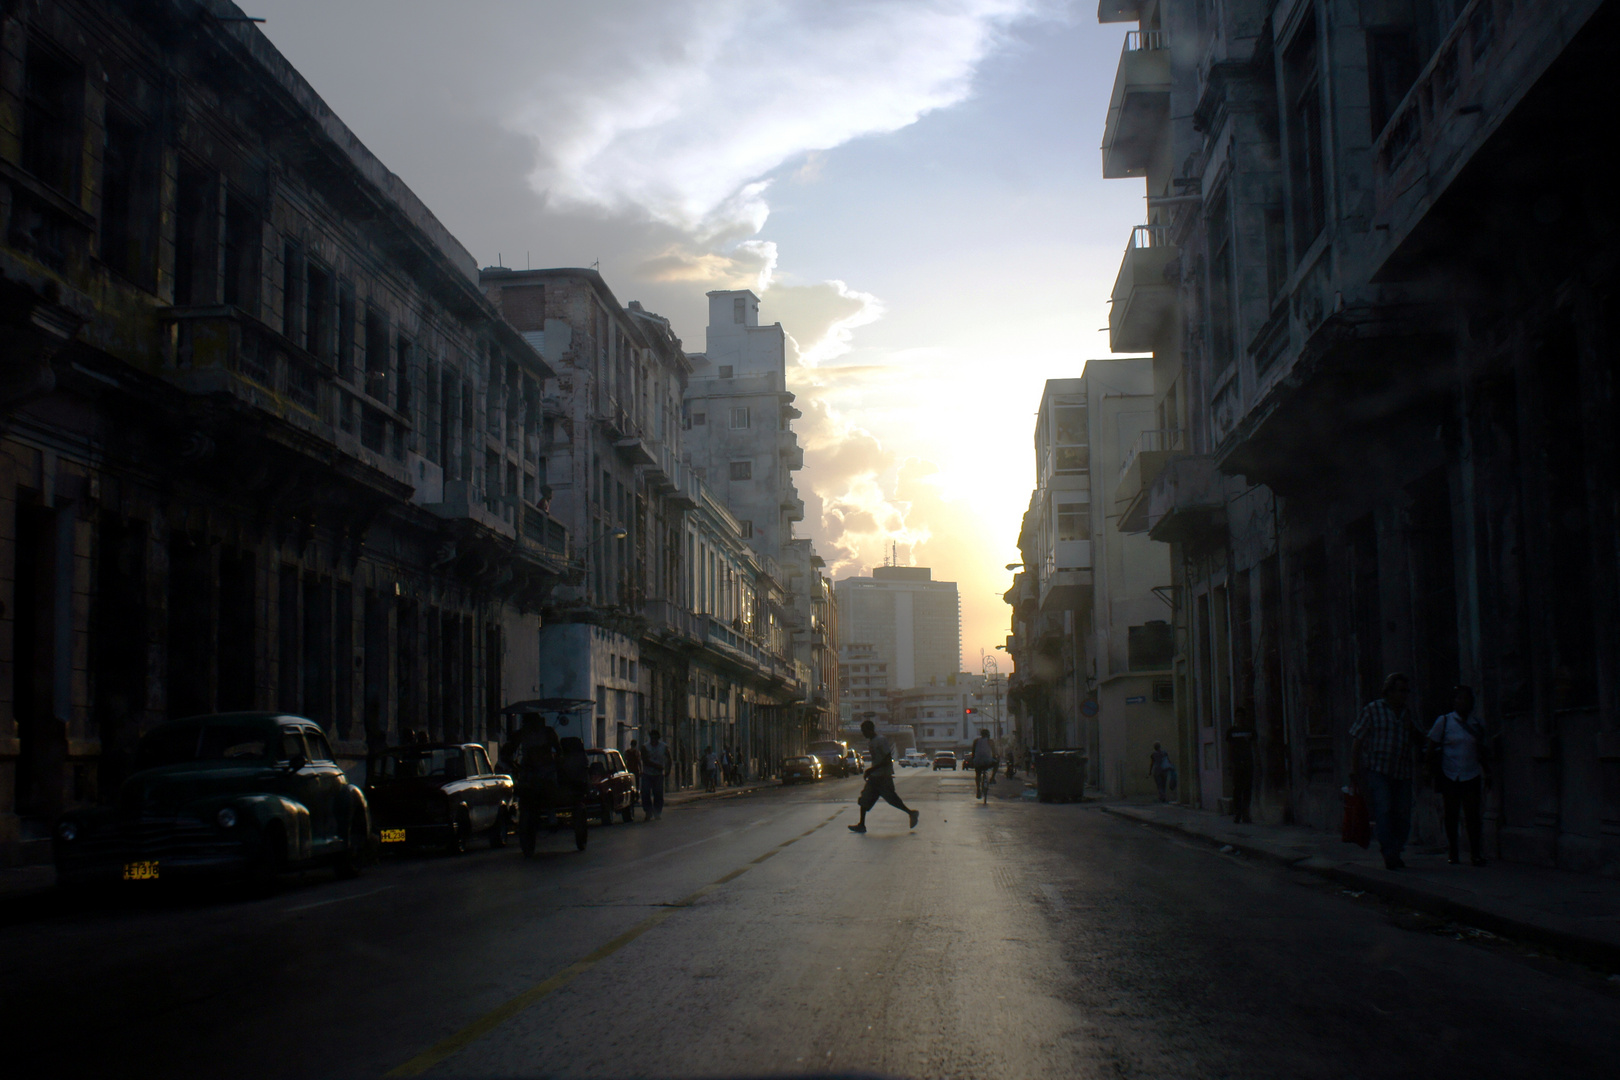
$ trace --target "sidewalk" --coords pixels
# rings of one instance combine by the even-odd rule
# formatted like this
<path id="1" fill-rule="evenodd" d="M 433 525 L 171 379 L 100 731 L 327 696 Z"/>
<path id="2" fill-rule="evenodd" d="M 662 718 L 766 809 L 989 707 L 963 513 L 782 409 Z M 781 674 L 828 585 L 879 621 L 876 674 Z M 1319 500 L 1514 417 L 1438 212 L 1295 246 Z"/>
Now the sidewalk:
<path id="1" fill-rule="evenodd" d="M 665 792 L 665 807 L 709 799 L 717 799 L 751 793 L 762 789 L 780 786 L 779 781 L 772 779 L 757 779 L 748 781 L 738 786 L 722 786 L 712 793 L 704 791 L 701 785 L 677 792 Z M 638 811 L 640 806 L 638 801 L 637 805 Z"/>
<path id="2" fill-rule="evenodd" d="M 1493 861 L 1483 868 L 1447 865 L 1444 854 L 1406 849 L 1407 870 L 1385 870 L 1375 842 L 1366 852 L 1332 835 L 1298 826 L 1234 824 L 1225 816 L 1172 804 L 1131 804 L 1114 802 L 1098 804 L 1103 811 L 1329 879 L 1423 911 L 1498 934 L 1540 944 L 1582 959 L 1620 968 L 1620 880 L 1539 867 Z"/>

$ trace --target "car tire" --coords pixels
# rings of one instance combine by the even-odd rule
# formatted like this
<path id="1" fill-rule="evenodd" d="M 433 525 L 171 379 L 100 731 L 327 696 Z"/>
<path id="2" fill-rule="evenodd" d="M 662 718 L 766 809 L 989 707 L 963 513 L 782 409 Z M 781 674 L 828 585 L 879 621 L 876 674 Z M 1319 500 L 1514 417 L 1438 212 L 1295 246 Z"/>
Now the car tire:
<path id="1" fill-rule="evenodd" d="M 452 828 L 451 836 L 448 846 L 448 853 L 457 855 L 465 853 L 468 849 L 471 835 L 471 828 L 470 821 L 466 807 L 458 808 Z"/>
<path id="2" fill-rule="evenodd" d="M 622 822 L 625 824 L 630 824 L 634 822 L 634 818 L 635 808 L 633 803 L 622 811 Z"/>
<path id="3" fill-rule="evenodd" d="M 510 822 L 507 807 L 503 806 L 499 809 L 496 821 L 489 834 L 490 844 L 492 849 L 504 848 L 507 844 Z"/>
<path id="4" fill-rule="evenodd" d="M 351 810 L 344 849 L 334 866 L 338 878 L 350 879 L 359 875 L 365 862 L 368 840 L 368 831 L 364 812 L 357 807 Z"/>

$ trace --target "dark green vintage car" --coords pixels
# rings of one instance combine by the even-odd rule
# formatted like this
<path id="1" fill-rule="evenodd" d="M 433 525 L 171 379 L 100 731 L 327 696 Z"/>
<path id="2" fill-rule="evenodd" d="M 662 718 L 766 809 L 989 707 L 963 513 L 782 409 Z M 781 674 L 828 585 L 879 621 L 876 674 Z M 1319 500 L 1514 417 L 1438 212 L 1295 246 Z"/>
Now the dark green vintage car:
<path id="1" fill-rule="evenodd" d="M 119 789 L 115 805 L 70 812 L 59 821 L 53 842 L 58 881 L 67 885 L 103 881 L 150 881 L 208 875 L 235 875 L 268 885 L 280 871 L 329 864 L 343 877 L 358 873 L 367 847 L 370 822 L 365 798 L 334 761 L 328 742 L 317 724 L 301 717 L 271 713 L 227 713 L 169 721 L 150 730 L 138 744 L 134 772 Z"/>

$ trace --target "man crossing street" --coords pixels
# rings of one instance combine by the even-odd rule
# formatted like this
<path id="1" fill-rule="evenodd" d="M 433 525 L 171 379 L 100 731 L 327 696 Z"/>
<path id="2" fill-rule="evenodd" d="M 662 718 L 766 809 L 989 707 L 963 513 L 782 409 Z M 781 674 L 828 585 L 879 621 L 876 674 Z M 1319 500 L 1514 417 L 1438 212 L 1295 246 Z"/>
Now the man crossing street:
<path id="1" fill-rule="evenodd" d="M 910 828 L 916 828 L 920 816 L 918 812 L 907 807 L 897 794 L 894 784 L 894 768 L 892 747 L 887 737 L 877 734 L 873 721 L 867 720 L 861 724 L 862 734 L 868 738 L 871 765 L 865 772 L 866 783 L 858 799 L 860 818 L 856 824 L 848 826 L 853 833 L 866 833 L 866 815 L 880 798 L 909 816 Z"/>

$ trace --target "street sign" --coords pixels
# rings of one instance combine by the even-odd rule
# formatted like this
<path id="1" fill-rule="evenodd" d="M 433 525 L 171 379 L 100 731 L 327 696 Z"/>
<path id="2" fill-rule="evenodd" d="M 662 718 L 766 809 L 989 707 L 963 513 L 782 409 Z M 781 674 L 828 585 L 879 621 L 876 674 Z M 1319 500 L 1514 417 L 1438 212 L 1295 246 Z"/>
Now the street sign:
<path id="1" fill-rule="evenodd" d="M 1126 698 L 1126 705 L 1136 705 L 1146 703 L 1146 697 L 1141 695 L 1136 696 L 1130 696 Z"/>
<path id="2" fill-rule="evenodd" d="M 1087 717 L 1095 717 L 1098 713 L 1098 705 L 1096 701 L 1092 700 L 1086 700 L 1081 703 L 1080 708 L 1081 713 Z"/>

